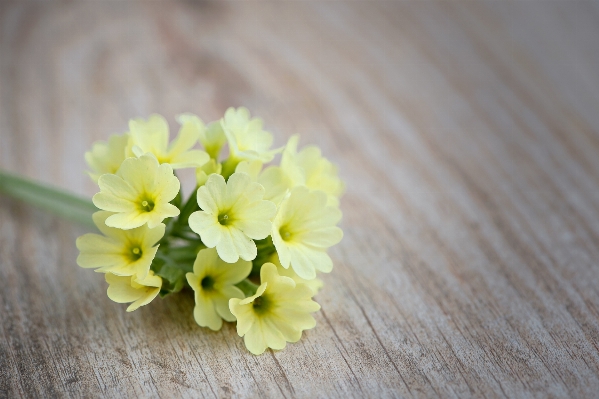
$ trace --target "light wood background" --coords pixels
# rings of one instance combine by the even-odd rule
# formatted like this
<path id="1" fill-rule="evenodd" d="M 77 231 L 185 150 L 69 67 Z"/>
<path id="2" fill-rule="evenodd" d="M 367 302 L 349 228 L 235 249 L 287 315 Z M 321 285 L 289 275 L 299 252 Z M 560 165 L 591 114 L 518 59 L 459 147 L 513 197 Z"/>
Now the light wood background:
<path id="1" fill-rule="evenodd" d="M 128 118 L 160 112 L 175 126 L 174 115 L 189 110 L 208 120 L 219 118 L 227 107 L 244 105 L 263 118 L 280 146 L 292 133 L 302 134 L 302 143 L 316 143 L 339 167 L 349 189 L 342 201 L 344 240 L 331 251 L 336 266 L 317 298 L 323 309 L 316 314 L 317 327 L 283 351 L 251 356 L 230 323 L 218 334 L 196 326 L 192 318 L 193 297 L 184 295 L 156 301 L 131 314 L 107 298 L 103 276 L 77 268 L 75 238 L 85 230 L 4 197 L 0 198 L 0 397 L 405 397 L 598 397 L 599 381 L 599 3 L 571 1 L 488 2 L 456 1 L 235 3 L 97 2 L 0 2 L 0 164 L 2 168 L 90 196 L 97 190 L 84 174 L 83 152 L 95 141 L 126 130 Z"/>

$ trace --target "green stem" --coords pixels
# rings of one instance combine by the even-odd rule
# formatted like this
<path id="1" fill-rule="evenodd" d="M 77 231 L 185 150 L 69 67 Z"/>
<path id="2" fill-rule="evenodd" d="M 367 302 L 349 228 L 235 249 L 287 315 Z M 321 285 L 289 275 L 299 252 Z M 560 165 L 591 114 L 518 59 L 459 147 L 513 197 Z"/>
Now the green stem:
<path id="1" fill-rule="evenodd" d="M 180 230 L 182 227 L 187 225 L 189 217 L 193 212 L 199 210 L 199 207 L 197 203 L 197 196 L 196 198 L 197 187 L 190 195 L 186 203 L 184 204 L 180 214 L 175 224 L 173 232 L 174 233 Z"/>
<path id="2" fill-rule="evenodd" d="M 98 210 L 90 200 L 57 188 L 53 187 L 0 171 L 0 192 L 21 200 L 27 203 L 44 209 L 64 218 L 88 227 L 95 227 L 92 218 L 92 214 Z"/>
<path id="3" fill-rule="evenodd" d="M 248 279 L 246 279 L 235 285 L 244 293 L 247 299 L 247 297 L 255 295 L 256 292 L 259 287 L 260 286 L 253 283 Z"/>

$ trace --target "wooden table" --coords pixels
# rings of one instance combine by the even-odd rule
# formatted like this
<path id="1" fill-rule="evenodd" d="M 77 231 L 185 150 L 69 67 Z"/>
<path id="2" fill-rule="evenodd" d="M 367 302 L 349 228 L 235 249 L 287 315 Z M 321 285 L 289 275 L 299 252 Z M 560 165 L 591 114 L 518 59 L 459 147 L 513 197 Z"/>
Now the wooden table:
<path id="1" fill-rule="evenodd" d="M 339 167 L 348 188 L 342 203 L 345 239 L 331 251 L 335 266 L 317 300 L 323 307 L 316 315 L 317 327 L 283 351 L 251 356 L 230 323 L 217 334 L 197 326 L 192 318 L 193 298 L 187 294 L 156 301 L 131 314 L 107 298 L 103 276 L 77 267 L 75 238 L 86 230 L 2 196 L 0 203 L 0 397 L 413 397 L 597 397 L 599 384 L 599 2 L 511 2 L 294 2 L 290 3 L 34 2 L 0 2 L 0 167 L 89 196 L 98 190 L 84 174 L 83 152 L 95 141 L 127 129 L 127 119 L 157 112 L 167 116 L 175 129 L 174 115 L 189 110 L 210 121 L 219 118 L 227 107 L 244 105 L 264 119 L 280 145 L 292 134 L 301 133 L 303 144 L 316 143 Z"/>

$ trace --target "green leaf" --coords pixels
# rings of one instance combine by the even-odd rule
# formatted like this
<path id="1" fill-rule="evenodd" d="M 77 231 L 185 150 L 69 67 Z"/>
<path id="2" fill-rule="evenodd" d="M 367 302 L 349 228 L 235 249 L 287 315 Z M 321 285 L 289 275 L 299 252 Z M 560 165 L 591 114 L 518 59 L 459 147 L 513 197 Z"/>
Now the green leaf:
<path id="1" fill-rule="evenodd" d="M 95 228 L 92 218 L 92 214 L 98 210 L 90 199 L 84 198 L 61 189 L 56 188 L 21 177 L 4 172 L 0 172 L 0 192 L 13 197 L 34 206 L 44 209 L 61 217 L 80 224 L 86 226 Z"/>
<path id="2" fill-rule="evenodd" d="M 163 284 L 160 293 L 161 297 L 178 292 L 186 285 L 187 281 L 185 275 L 187 272 L 193 270 L 192 261 L 182 262 L 184 261 L 176 261 L 159 251 L 152 263 L 151 268 L 156 275 L 160 276 L 163 280 Z"/>

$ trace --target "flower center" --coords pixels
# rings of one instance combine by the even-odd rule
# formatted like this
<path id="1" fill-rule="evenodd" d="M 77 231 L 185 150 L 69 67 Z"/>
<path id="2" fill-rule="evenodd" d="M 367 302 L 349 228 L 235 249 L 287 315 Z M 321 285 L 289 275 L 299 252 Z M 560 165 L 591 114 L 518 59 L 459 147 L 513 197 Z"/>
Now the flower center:
<path id="1" fill-rule="evenodd" d="M 206 276 L 202 279 L 201 284 L 202 288 L 205 290 L 209 290 L 213 289 L 214 283 L 215 283 L 214 279 L 210 276 Z"/>
<path id="2" fill-rule="evenodd" d="M 133 261 L 135 261 L 141 258 L 143 253 L 142 252 L 141 248 L 137 247 L 133 247 L 131 250 L 131 254 L 130 256 Z"/>
<path id="3" fill-rule="evenodd" d="M 222 225 L 227 225 L 231 221 L 228 215 L 226 214 L 219 214 L 218 218 L 218 222 Z"/>
<path id="4" fill-rule="evenodd" d="M 279 233 L 281 237 L 284 241 L 290 241 L 292 238 L 292 233 L 284 226 L 279 229 Z"/>
<path id="5" fill-rule="evenodd" d="M 140 206 L 141 210 L 147 212 L 151 212 L 154 208 L 155 205 L 153 201 L 149 199 L 145 199 L 141 201 Z"/>
<path id="6" fill-rule="evenodd" d="M 271 304 L 267 297 L 263 295 L 262 296 L 255 298 L 253 302 L 253 306 L 254 312 L 260 315 L 268 312 L 269 308 L 270 308 Z"/>

